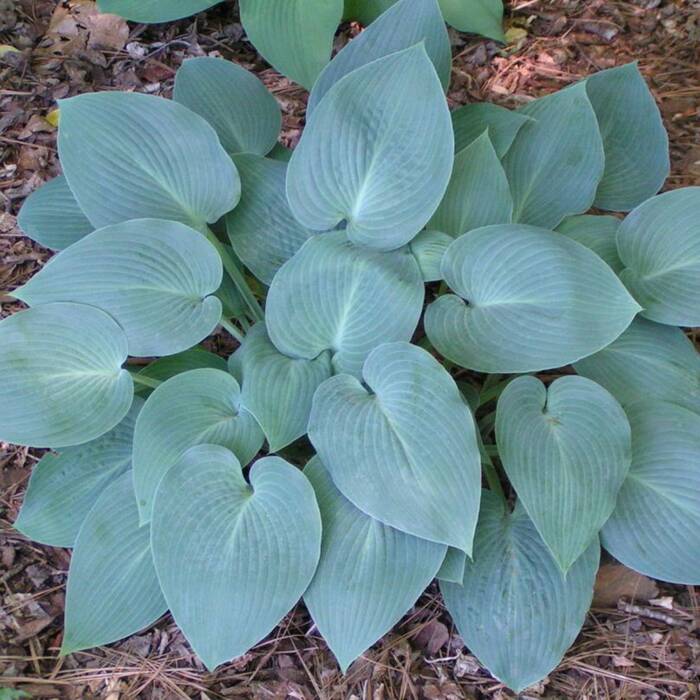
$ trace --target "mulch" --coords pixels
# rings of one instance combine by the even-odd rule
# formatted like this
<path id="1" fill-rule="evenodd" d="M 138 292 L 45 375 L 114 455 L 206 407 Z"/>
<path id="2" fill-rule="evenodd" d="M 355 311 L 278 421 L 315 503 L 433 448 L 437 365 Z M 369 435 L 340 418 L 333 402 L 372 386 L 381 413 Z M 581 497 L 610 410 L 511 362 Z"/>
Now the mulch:
<path id="1" fill-rule="evenodd" d="M 168 615 L 150 630 L 108 647 L 58 658 L 69 551 L 33 544 L 12 529 L 30 472 L 42 452 L 0 442 L 0 688 L 20 688 L 36 698 L 132 698 L 389 699 L 410 698 L 434 700 L 511 696 L 465 649 L 444 610 L 437 589 L 432 586 L 399 625 L 342 676 L 302 605 L 297 607 L 268 638 L 243 657 L 207 674 Z M 284 111 L 283 142 L 293 148 L 304 124 L 305 92 L 269 68 L 246 40 L 232 1 L 195 17 L 161 26 L 128 25 L 114 18 L 98 17 L 90 0 L 0 0 L 0 318 L 21 308 L 7 294 L 33 275 L 51 254 L 22 235 L 16 225 L 16 215 L 27 194 L 59 172 L 51 113 L 57 99 L 92 90 L 135 90 L 169 97 L 176 69 L 186 57 L 218 54 L 254 71 L 275 95 Z M 660 105 L 671 143 L 672 173 L 666 188 L 700 184 L 700 2 L 684 0 L 510 0 L 507 4 L 508 47 L 451 31 L 455 58 L 449 97 L 452 107 L 474 101 L 490 101 L 512 107 L 562 87 L 600 69 L 637 60 Z M 612 563 L 602 569 L 595 605 L 577 642 L 556 671 L 524 696 L 551 698 L 699 698 L 700 669 L 700 596 L 695 588 L 656 584 Z M 336 37 L 339 49 L 360 27 L 346 24 Z M 227 350 L 224 339 L 212 339 L 213 350 Z"/>

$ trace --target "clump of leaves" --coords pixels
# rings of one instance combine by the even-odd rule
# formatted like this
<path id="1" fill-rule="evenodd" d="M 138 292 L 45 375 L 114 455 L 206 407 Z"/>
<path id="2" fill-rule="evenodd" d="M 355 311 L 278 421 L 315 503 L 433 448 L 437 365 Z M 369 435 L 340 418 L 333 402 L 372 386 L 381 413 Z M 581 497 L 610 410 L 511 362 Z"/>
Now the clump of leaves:
<path id="1" fill-rule="evenodd" d="M 310 90 L 330 59 L 335 35 L 341 20 L 355 20 L 367 25 L 382 15 L 387 27 L 384 49 L 397 50 L 388 27 L 400 35 L 419 25 L 426 7 L 424 2 L 412 2 L 410 11 L 395 5 L 406 5 L 406 0 L 239 0 L 240 18 L 248 38 L 267 61 L 280 72 Z M 504 43 L 505 37 L 502 28 L 504 10 L 502 0 L 438 0 L 443 19 L 458 30 L 482 35 Z M 101 11 L 119 15 L 129 20 L 145 23 L 160 23 L 186 17 L 219 4 L 223 0 L 97 0 Z"/>
<path id="2" fill-rule="evenodd" d="M 343 670 L 396 623 L 435 577 L 465 643 L 497 678 L 519 691 L 553 670 L 584 623 L 602 546 L 630 568 L 665 581 L 700 584 L 700 360 L 679 326 L 700 325 L 700 187 L 657 194 L 669 172 L 667 140 L 655 103 L 634 64 L 608 70 L 514 111 L 481 103 L 449 112 L 444 94 L 449 49 L 437 4 L 425 0 L 423 19 L 400 36 L 380 18 L 338 54 L 319 77 L 310 96 L 308 125 L 290 159 L 277 146 L 280 110 L 258 80 L 233 64 L 207 58 L 188 60 L 177 74 L 173 101 L 138 94 L 98 93 L 62 100 L 58 148 L 64 173 L 30 196 L 19 217 L 25 232 L 60 253 L 15 295 L 31 307 L 0 322 L 0 438 L 50 449 L 34 470 L 16 527 L 39 542 L 74 548 L 68 583 L 63 653 L 111 642 L 151 624 L 168 609 L 209 669 L 244 652 L 265 636 L 301 597 Z M 196 346 L 220 324 L 241 342 L 227 362 Z M 136 372 L 129 357 L 159 358 Z M 593 207 L 628 215 L 585 214 Z"/>

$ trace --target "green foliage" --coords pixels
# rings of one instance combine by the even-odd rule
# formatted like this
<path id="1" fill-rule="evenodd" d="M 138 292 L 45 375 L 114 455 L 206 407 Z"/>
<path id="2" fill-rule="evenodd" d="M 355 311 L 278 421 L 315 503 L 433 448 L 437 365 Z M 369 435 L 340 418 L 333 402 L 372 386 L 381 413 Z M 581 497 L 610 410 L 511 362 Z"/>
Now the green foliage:
<path id="1" fill-rule="evenodd" d="M 514 112 L 490 105 L 467 105 L 449 114 L 445 97 L 447 45 L 435 3 L 386 0 L 388 11 L 324 67 L 330 45 L 320 32 L 308 62 L 289 63 L 310 86 L 312 114 L 292 156 L 277 145 L 280 110 L 257 78 L 219 59 L 190 59 L 176 76 L 175 101 L 135 94 L 97 93 L 63 101 L 58 146 L 65 175 L 30 196 L 18 217 L 29 236 L 62 252 L 15 294 L 31 307 L 0 321 L 0 440 L 51 448 L 34 470 L 16 527 L 39 542 L 72 547 L 63 653 L 108 643 L 153 623 L 167 608 L 209 669 L 241 654 L 264 637 L 301 598 L 344 670 L 408 611 L 433 578 L 438 578 L 449 612 L 467 645 L 496 677 L 518 691 L 551 672 L 577 635 L 589 605 L 601 546 L 635 570 L 675 583 L 700 584 L 700 356 L 679 326 L 699 323 L 700 188 L 657 194 L 668 164 L 667 139 L 651 96 L 634 65 L 603 72 Z M 274 36 L 280 68 L 291 55 L 272 1 L 256 19 L 261 44 Z M 227 360 L 198 345 L 220 325 L 239 345 Z M 338 20 L 330 3 L 327 15 L 309 16 L 333 30 Z M 172 12 L 186 14 L 203 4 L 169 3 Z M 145 20 L 158 2 L 132 4 Z M 295 4 L 288 3 L 288 30 L 295 31 Z M 615 209 L 616 215 L 590 214 L 590 206 Z M 488 12 L 496 5 L 464 3 Z"/>

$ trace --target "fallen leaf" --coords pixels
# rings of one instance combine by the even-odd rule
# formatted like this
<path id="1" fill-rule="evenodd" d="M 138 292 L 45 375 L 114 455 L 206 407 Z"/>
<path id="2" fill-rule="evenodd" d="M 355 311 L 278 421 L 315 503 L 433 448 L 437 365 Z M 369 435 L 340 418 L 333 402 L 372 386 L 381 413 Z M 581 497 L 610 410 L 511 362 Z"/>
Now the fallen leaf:
<path id="1" fill-rule="evenodd" d="M 593 604 L 594 607 L 614 607 L 620 598 L 627 598 L 631 600 L 638 600 L 647 601 L 658 594 L 658 588 L 652 580 L 618 563 L 602 564 L 599 570 L 595 584 Z"/>
<path id="2" fill-rule="evenodd" d="M 88 41 L 88 47 L 94 49 L 102 49 L 120 51 L 124 48 L 129 38 L 129 28 L 125 20 L 116 15 L 99 13 L 87 17 L 85 21 L 86 26 L 90 33 Z"/>
<path id="3" fill-rule="evenodd" d="M 674 610 L 674 602 L 672 596 L 665 596 L 663 597 L 650 599 L 649 602 L 652 605 L 670 610 Z"/>

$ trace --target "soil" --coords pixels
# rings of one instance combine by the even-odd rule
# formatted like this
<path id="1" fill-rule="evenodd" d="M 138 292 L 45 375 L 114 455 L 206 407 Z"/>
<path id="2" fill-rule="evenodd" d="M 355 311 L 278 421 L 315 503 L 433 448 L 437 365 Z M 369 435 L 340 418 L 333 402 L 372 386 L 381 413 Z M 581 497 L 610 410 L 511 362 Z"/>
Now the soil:
<path id="1" fill-rule="evenodd" d="M 399 699 L 454 700 L 464 698 L 502 698 L 511 696 L 466 650 L 446 614 L 437 590 L 432 586 L 394 630 L 357 661 L 343 678 L 303 606 L 298 606 L 270 636 L 249 653 L 211 673 L 205 671 L 168 615 L 148 631 L 108 647 L 58 658 L 69 551 L 32 544 L 12 529 L 31 469 L 42 452 L 0 442 L 0 688 L 20 688 L 36 698 L 121 698 Z M 51 254 L 23 236 L 14 219 L 26 195 L 59 172 L 55 146 L 56 131 L 53 111 L 59 98 L 94 90 L 131 90 L 170 96 L 175 70 L 186 57 L 222 55 L 257 73 L 277 98 L 284 113 L 283 143 L 293 148 L 304 124 L 305 91 L 270 69 L 247 42 L 231 0 L 193 18 L 160 26 L 129 25 L 113 17 L 98 17 L 92 0 L 0 0 L 0 318 L 21 308 L 6 294 L 34 274 Z M 451 31 L 455 58 L 449 99 L 452 107 L 474 101 L 490 101 L 513 107 L 564 86 L 598 70 L 636 60 L 658 100 L 670 138 L 673 169 L 666 188 L 700 184 L 700 2 L 683 0 L 508 0 L 506 15 L 508 46 Z M 594 607 L 577 642 L 554 673 L 523 695 L 548 698 L 698 698 L 700 673 L 700 598 L 695 588 L 659 585 L 610 562 L 601 571 Z M 337 37 L 337 49 L 361 29 L 356 25 L 343 25 Z M 215 351 L 231 352 L 229 341 L 217 336 L 210 343 Z"/>

